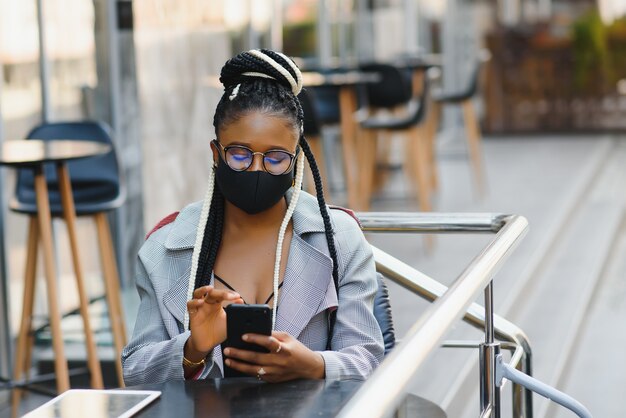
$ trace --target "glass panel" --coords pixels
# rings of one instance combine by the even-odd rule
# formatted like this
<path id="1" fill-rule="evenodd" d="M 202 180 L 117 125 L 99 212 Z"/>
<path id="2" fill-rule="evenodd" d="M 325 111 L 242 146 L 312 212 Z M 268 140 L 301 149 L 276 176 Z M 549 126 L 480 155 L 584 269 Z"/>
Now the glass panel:
<path id="1" fill-rule="evenodd" d="M 245 32 L 248 25 L 247 0 L 156 0 L 134 2 L 136 59 L 140 101 L 144 183 L 144 217 L 147 231 L 166 214 L 179 210 L 190 202 L 202 199 L 206 186 L 209 165 L 211 161 L 210 142 L 215 137 L 212 120 L 216 105 L 223 91 L 218 79 L 221 67 L 233 54 L 242 49 L 247 36 Z"/>
<path id="2" fill-rule="evenodd" d="M 40 77 L 38 61 L 38 33 L 36 1 L 0 0 L 0 114 L 1 120 L 0 139 L 4 140 L 24 138 L 33 126 L 41 121 L 41 106 Z M 14 190 L 14 171 L 0 167 L 0 204 L 1 216 L 0 225 L 6 261 L 5 271 L 9 280 L 5 283 L 8 300 L 21 300 L 24 267 L 27 217 L 8 212 L 6 204 Z M 16 333 L 22 303 L 10 303 L 9 308 L 10 330 Z M 0 317 L 4 324 L 5 319 Z M 0 347 L 3 352 L 5 347 Z"/>
<path id="3" fill-rule="evenodd" d="M 354 22 L 355 18 L 354 9 L 354 1 L 346 0 L 334 0 L 329 3 L 329 15 L 331 27 L 332 41 L 332 55 L 342 63 L 347 63 L 351 58 L 355 58 L 354 31 Z"/>
<path id="4" fill-rule="evenodd" d="M 41 111 L 40 79 L 38 61 L 38 34 L 36 1 L 28 1 L 0 0 L 0 62 L 2 66 L 3 83 L 0 97 L 3 121 L 3 133 L 5 139 L 23 138 L 33 126 L 40 121 Z"/>
<path id="5" fill-rule="evenodd" d="M 317 22 L 319 2 L 312 0 L 285 0 L 283 3 L 284 14 L 283 47 L 284 52 L 289 56 L 300 57 L 308 61 L 315 60 L 317 53 Z"/>
<path id="6" fill-rule="evenodd" d="M 93 92 L 97 85 L 95 54 L 94 25 L 94 11 L 93 0 L 44 0 L 45 38 L 49 69 L 50 119 L 54 121 L 69 120 L 79 120 L 93 117 Z"/>

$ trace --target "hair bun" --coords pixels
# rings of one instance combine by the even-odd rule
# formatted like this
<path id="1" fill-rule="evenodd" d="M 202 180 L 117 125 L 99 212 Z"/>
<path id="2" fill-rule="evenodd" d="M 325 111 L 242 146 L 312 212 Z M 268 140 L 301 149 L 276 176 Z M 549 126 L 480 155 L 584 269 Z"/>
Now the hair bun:
<path id="1" fill-rule="evenodd" d="M 282 53 L 266 49 L 252 50 L 241 53 L 227 61 L 221 70 L 220 81 L 226 89 L 230 88 L 251 78 L 261 78 L 272 79 L 290 89 L 294 95 L 298 95 L 302 89 L 302 76 L 300 71 L 296 64 L 288 57 Z"/>

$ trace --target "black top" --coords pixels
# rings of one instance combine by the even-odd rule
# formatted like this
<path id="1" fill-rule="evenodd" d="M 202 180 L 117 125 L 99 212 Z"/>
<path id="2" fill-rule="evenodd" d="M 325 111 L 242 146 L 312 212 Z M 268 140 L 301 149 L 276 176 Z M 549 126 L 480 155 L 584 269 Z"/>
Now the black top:
<path id="1" fill-rule="evenodd" d="M 234 288 L 225 281 L 215 274 L 214 273 L 214 278 L 225 286 L 229 289 L 235 292 L 238 292 Z M 274 296 L 274 292 L 272 292 L 265 302 L 264 304 L 269 304 L 269 303 L 272 299 Z M 282 287 L 283 283 L 282 281 L 278 286 L 278 290 Z M 248 304 L 245 300 L 244 301 L 245 304 Z"/>

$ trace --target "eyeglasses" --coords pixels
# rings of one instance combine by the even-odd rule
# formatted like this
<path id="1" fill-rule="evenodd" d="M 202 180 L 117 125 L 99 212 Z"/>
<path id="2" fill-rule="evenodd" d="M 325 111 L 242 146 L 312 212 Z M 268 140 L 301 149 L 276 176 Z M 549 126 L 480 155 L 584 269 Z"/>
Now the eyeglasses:
<path id="1" fill-rule="evenodd" d="M 300 151 L 299 146 L 294 154 L 283 150 L 269 150 L 265 152 L 253 152 L 250 148 L 240 145 L 231 145 L 224 147 L 216 140 L 212 141 L 221 148 L 224 154 L 224 160 L 230 168 L 236 171 L 246 171 L 252 165 L 255 155 L 258 154 L 262 156 L 263 167 L 266 172 L 273 175 L 281 175 L 290 171 L 293 166 L 294 162 Z"/>

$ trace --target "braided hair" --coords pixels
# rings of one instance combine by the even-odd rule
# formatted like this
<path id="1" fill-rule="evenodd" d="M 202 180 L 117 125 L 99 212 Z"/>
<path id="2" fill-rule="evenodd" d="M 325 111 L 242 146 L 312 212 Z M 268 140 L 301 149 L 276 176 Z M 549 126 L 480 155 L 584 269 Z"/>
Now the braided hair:
<path id="1" fill-rule="evenodd" d="M 221 72 L 220 79 L 225 89 L 216 109 L 213 122 L 216 133 L 251 111 L 259 111 L 272 116 L 280 117 L 288 121 L 299 134 L 299 144 L 304 152 L 299 155 L 296 165 L 295 189 L 280 228 L 277 243 L 274 271 L 274 306 L 272 318 L 272 330 L 275 326 L 278 298 L 278 281 L 283 242 L 286 229 L 295 209 L 301 189 L 305 156 L 313 174 L 319 208 L 324 224 L 326 239 L 330 255 L 333 261 L 333 282 L 337 293 L 339 288 L 337 255 L 329 213 L 324 197 L 321 178 L 317 164 L 303 133 L 303 111 L 297 96 L 302 88 L 302 77 L 299 69 L 291 59 L 279 52 L 263 49 L 244 52 L 227 61 Z M 213 164 L 210 169 L 207 191 L 204 199 L 193 252 L 190 278 L 187 299 L 191 299 L 194 290 L 209 283 L 216 259 L 222 236 L 224 213 L 224 197 L 215 183 L 215 169 Z M 332 311 L 329 323 L 329 334 L 327 349 L 330 347 L 336 312 Z M 184 324 L 187 329 L 189 325 L 189 315 L 185 312 Z"/>

